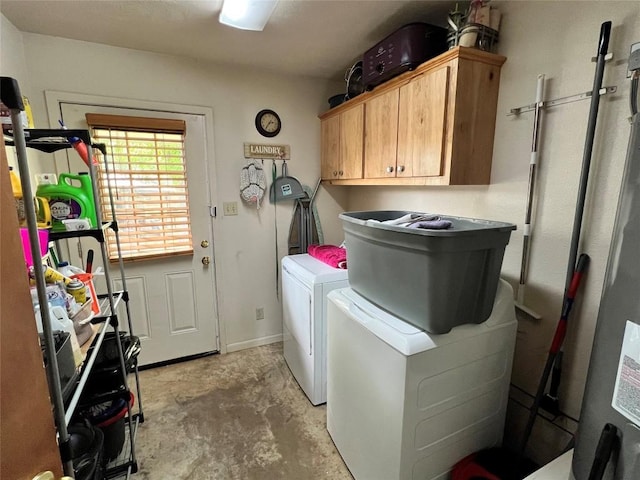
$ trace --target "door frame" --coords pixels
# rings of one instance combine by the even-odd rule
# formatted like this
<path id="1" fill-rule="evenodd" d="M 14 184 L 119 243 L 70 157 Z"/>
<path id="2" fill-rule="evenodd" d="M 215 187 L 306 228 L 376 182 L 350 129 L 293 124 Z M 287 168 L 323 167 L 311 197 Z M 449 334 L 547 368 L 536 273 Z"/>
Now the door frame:
<path id="1" fill-rule="evenodd" d="M 109 107 L 136 110 L 146 110 L 160 112 L 203 116 L 205 120 L 205 168 L 207 172 L 207 181 L 209 193 L 209 206 L 213 209 L 217 204 L 216 160 L 215 156 L 213 110 L 210 106 L 188 105 L 96 95 L 50 90 L 45 90 L 45 101 L 50 128 L 59 128 L 58 120 L 61 116 L 61 103 L 67 103 L 91 106 Z M 216 217 L 211 216 L 210 224 L 214 265 L 213 273 L 215 314 L 213 319 L 216 323 L 217 342 L 217 351 L 223 354 L 227 353 L 226 332 L 219 317 L 219 286 L 218 255 L 216 247 Z M 56 157 L 56 174 L 58 170 L 58 161 Z"/>

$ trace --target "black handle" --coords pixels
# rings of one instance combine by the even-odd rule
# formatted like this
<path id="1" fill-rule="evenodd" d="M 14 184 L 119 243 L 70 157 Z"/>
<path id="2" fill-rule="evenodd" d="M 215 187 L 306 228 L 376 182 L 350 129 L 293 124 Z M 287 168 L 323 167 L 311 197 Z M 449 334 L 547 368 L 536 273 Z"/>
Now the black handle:
<path id="1" fill-rule="evenodd" d="M 608 463 L 612 453 L 615 441 L 617 437 L 617 429 L 613 424 L 607 423 L 603 429 L 595 452 L 594 459 L 589 475 L 588 480 L 601 480 L 603 477 L 607 463 Z"/>
<path id="2" fill-rule="evenodd" d="M 553 368 L 552 373 L 550 386 L 549 391 L 549 396 L 553 398 L 557 399 L 561 377 L 562 367 L 562 362 L 563 352 L 559 351 L 555 359 Z"/>
<path id="3" fill-rule="evenodd" d="M 608 45 L 611 31 L 612 21 L 608 21 L 603 23 L 602 22 L 600 34 L 599 41 L 598 55 L 607 55 Z"/>
<path id="4" fill-rule="evenodd" d="M 21 111 L 24 111 L 24 106 L 18 83 L 13 77 L 4 77 L 0 77 L 0 99 L 3 104 L 10 109 L 14 110 L 17 109 Z"/>
<path id="5" fill-rule="evenodd" d="M 94 256 L 94 252 L 93 249 L 89 249 L 87 255 L 87 260 L 85 268 L 86 268 L 86 273 L 91 273 Z"/>
<path id="6" fill-rule="evenodd" d="M 581 274 L 585 272 L 587 267 L 588 266 L 590 261 L 590 257 L 586 254 L 585 255 L 584 253 L 579 256 L 575 270 L 576 273 L 581 273 Z"/>

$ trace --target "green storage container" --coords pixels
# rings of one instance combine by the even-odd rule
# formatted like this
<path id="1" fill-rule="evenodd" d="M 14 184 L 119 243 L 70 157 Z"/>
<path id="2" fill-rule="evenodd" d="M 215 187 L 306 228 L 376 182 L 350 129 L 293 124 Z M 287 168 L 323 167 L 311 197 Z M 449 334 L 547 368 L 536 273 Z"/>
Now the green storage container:
<path id="1" fill-rule="evenodd" d="M 52 220 L 52 231 L 56 232 L 65 231 L 65 226 L 61 220 L 85 218 L 88 219 L 92 229 L 98 227 L 91 179 L 87 172 L 83 172 L 77 175 L 64 173 L 59 175 L 58 184 L 46 184 L 37 186 L 36 196 L 46 198 L 49 202 Z"/>

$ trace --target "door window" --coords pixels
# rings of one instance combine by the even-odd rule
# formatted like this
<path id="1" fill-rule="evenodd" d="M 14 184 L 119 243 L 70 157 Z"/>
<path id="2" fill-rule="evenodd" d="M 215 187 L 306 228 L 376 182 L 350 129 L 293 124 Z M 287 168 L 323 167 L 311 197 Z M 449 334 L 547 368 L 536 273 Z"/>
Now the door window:
<path id="1" fill-rule="evenodd" d="M 103 216 L 107 219 L 112 218 L 108 184 L 110 185 L 116 212 L 123 259 L 128 261 L 171 256 L 193 254 L 193 246 L 190 221 L 185 151 L 184 144 L 186 129 L 184 120 L 162 119 L 88 113 L 86 117 L 94 142 L 105 144 L 107 152 L 106 165 L 104 160 L 99 162 L 98 173 L 98 184 Z M 107 244 L 110 260 L 117 260 L 117 247 L 113 231 L 107 230 Z"/>

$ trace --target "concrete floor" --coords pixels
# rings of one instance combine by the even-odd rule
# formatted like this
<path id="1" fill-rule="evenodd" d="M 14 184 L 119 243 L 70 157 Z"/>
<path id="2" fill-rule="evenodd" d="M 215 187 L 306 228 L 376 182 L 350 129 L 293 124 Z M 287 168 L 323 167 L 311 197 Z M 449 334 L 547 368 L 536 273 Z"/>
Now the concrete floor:
<path id="1" fill-rule="evenodd" d="M 317 479 L 352 480 L 351 476 L 326 431 L 326 406 L 313 407 L 292 376 L 282 357 L 282 343 L 222 355 L 218 355 L 141 372 L 140 376 L 145 420 L 138 431 L 137 442 L 139 473 L 133 477 L 142 480 L 187 480 L 237 479 L 246 480 Z"/>

